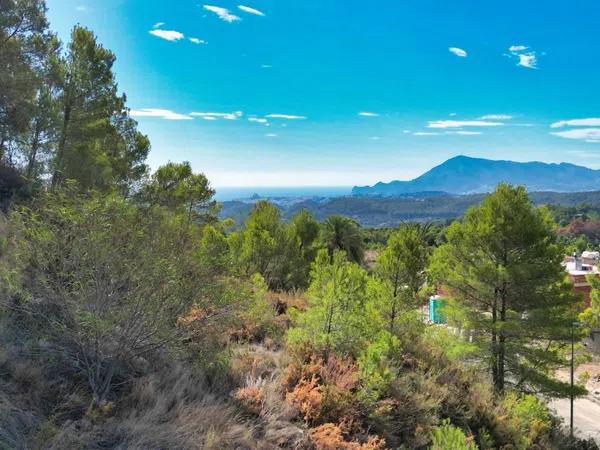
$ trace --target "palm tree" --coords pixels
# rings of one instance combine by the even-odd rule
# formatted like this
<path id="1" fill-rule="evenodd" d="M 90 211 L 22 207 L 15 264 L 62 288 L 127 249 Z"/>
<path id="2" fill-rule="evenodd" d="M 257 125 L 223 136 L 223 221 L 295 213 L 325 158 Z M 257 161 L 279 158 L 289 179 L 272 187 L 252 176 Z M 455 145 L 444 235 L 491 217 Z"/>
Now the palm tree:
<path id="1" fill-rule="evenodd" d="M 346 217 L 337 215 L 332 215 L 324 222 L 322 233 L 324 243 L 331 256 L 335 250 L 341 250 L 345 252 L 349 260 L 359 264 L 362 263 L 364 254 L 364 246 L 362 234 L 359 225 L 354 221 Z"/>

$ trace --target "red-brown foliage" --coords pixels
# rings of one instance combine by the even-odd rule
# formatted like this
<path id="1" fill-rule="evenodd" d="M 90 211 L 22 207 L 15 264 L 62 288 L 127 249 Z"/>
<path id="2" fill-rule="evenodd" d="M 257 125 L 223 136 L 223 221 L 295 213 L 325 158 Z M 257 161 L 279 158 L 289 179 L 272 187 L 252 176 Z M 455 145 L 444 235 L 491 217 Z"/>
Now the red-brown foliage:
<path id="1" fill-rule="evenodd" d="M 327 423 L 310 430 L 310 436 L 317 450 L 383 450 L 385 447 L 385 441 L 377 436 L 369 436 L 366 443 L 361 443 L 354 441 L 346 441 L 342 428 L 332 423 Z"/>

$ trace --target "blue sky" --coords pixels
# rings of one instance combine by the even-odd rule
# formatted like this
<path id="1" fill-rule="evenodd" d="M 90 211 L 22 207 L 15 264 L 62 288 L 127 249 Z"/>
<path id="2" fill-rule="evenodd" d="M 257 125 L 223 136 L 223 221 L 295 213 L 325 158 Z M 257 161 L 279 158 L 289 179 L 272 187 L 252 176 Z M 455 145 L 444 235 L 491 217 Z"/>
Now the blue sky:
<path id="1" fill-rule="evenodd" d="M 148 162 L 154 168 L 168 161 L 190 160 L 195 170 L 204 172 L 215 186 L 325 186 L 365 184 L 411 178 L 457 154 L 522 161 L 571 162 L 600 169 L 600 4 L 597 0 L 563 1 L 382 0 L 378 1 L 332 0 L 47 0 L 51 25 L 65 41 L 73 25 L 79 23 L 92 29 L 104 45 L 117 53 L 116 71 L 120 89 L 127 93 L 129 107 L 154 145 Z"/>

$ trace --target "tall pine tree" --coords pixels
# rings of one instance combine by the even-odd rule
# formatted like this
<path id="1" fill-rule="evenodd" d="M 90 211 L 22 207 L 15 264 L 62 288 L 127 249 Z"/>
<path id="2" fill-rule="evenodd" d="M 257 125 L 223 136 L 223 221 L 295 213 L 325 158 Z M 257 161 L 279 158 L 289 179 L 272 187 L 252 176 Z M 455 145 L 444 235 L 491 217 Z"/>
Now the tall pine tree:
<path id="1" fill-rule="evenodd" d="M 552 395 L 565 395 L 568 391 L 568 385 L 556 381 L 552 375 L 557 368 L 566 364 L 565 351 L 569 343 L 572 324 L 581 306 L 562 267 L 563 251 L 556 239 L 553 222 L 545 210 L 533 206 L 524 188 L 500 184 L 493 194 L 486 197 L 481 205 L 470 209 L 462 221 L 457 221 L 448 228 L 447 243 L 438 248 L 434 255 L 431 270 L 436 279 L 446 287 L 450 293 L 454 308 L 449 307 L 449 312 L 459 312 L 465 326 L 473 330 L 474 342 L 478 344 L 484 361 L 488 363 L 496 389 L 501 392 L 510 384 L 523 391 L 541 392 Z"/>

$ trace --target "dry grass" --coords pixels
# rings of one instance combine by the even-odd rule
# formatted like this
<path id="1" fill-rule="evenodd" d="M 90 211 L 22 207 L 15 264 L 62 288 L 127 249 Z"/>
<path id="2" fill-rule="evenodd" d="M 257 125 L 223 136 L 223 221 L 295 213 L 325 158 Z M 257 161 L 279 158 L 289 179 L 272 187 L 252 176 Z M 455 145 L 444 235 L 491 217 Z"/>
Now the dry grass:
<path id="1" fill-rule="evenodd" d="M 354 394 L 358 384 L 358 373 L 355 363 L 330 355 L 326 360 L 314 354 L 302 361 L 295 360 L 287 368 L 283 378 L 282 383 L 286 390 L 286 402 L 294 407 L 308 424 L 317 425 L 331 422 L 352 424 L 356 422 L 360 411 Z"/>
<path id="2" fill-rule="evenodd" d="M 114 416 L 100 419 L 96 425 L 93 420 L 83 420 L 65 425 L 50 447 L 56 450 L 66 448 L 124 448 L 133 450 L 174 449 L 254 449 L 256 445 L 251 427 L 238 418 L 230 406 L 209 391 L 201 379 L 185 368 L 177 366 L 170 370 L 147 376 L 136 381 L 130 394 L 118 405 Z"/>
<path id="3" fill-rule="evenodd" d="M 345 434 L 340 426 L 331 423 L 327 423 L 310 430 L 310 436 L 317 450 L 381 450 L 385 449 L 385 441 L 377 436 L 369 436 L 366 443 L 361 443 L 354 441 L 349 441 L 345 439 Z"/>

